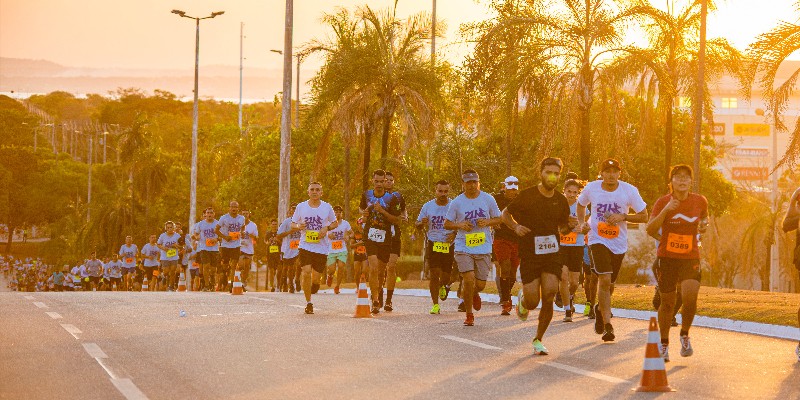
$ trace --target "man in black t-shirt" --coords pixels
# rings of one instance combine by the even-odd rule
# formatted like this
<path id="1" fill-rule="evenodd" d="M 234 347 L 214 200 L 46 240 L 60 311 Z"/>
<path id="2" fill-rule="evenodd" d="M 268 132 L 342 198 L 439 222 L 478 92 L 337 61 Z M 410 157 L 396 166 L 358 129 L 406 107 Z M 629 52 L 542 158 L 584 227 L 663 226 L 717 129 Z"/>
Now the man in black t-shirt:
<path id="1" fill-rule="evenodd" d="M 518 249 L 518 237 L 515 232 L 510 229 L 505 225 L 501 224 L 495 228 L 494 234 L 493 249 L 496 264 L 498 267 L 499 276 L 498 291 L 500 295 L 500 304 L 502 307 L 501 315 L 509 315 L 512 309 L 511 292 L 516 279 L 517 269 L 520 263 Z M 500 210 L 505 209 L 519 195 L 519 180 L 513 176 L 509 176 L 503 181 L 504 189 L 501 193 L 493 195 L 496 201 Z"/>
<path id="2" fill-rule="evenodd" d="M 789 201 L 789 207 L 782 224 L 783 231 L 787 233 L 797 229 L 797 238 L 793 261 L 796 268 L 800 271 L 800 229 L 798 229 L 800 222 L 800 188 L 798 188 L 792 195 L 791 199 Z M 799 342 L 795 352 L 799 362 L 800 360 L 800 344 Z M 800 307 L 798 310 L 798 326 L 800 326 Z"/>
<path id="3" fill-rule="evenodd" d="M 542 306 L 539 316 L 536 336 L 533 341 L 534 354 L 543 355 L 549 354 L 541 340 L 552 318 L 553 312 L 553 298 L 558 289 L 559 280 L 561 275 L 561 259 L 558 253 L 559 247 L 559 233 L 569 233 L 571 228 L 569 218 L 569 207 L 566 197 L 556 190 L 562 168 L 561 159 L 549 157 L 543 160 L 540 165 L 541 182 L 535 187 L 522 191 L 514 201 L 503 210 L 503 222 L 519 236 L 519 254 L 521 259 L 520 270 L 523 286 L 518 295 L 517 316 L 523 321 L 527 319 L 529 311 L 537 306 L 541 296 Z"/>

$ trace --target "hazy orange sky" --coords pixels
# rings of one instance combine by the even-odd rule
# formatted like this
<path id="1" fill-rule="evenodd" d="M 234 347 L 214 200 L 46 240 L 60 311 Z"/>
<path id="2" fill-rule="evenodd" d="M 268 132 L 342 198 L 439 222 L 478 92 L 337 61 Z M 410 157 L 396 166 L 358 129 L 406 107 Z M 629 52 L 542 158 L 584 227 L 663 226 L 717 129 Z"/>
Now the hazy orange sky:
<path id="1" fill-rule="evenodd" d="M 268 50 L 282 48 L 285 1 L 281 0 L 241 0 L 229 1 L 193 0 L 0 0 L 0 56 L 6 57 L 50 60 L 66 66 L 89 67 L 192 69 L 194 58 L 194 21 L 171 14 L 170 9 L 181 9 L 192 15 L 208 15 L 211 11 L 224 10 L 225 14 L 214 19 L 201 21 L 201 65 L 239 65 L 239 24 L 245 22 L 245 67 L 281 69 L 281 57 Z M 717 0 L 719 10 L 709 18 L 709 37 L 725 36 L 743 50 L 759 33 L 769 30 L 781 19 L 797 20 L 798 16 L 793 6 L 794 0 Z M 351 8 L 366 3 L 375 8 L 387 8 L 394 0 L 295 0 L 295 25 L 294 42 L 296 46 L 327 34 L 320 22 L 320 16 L 339 7 Z M 457 32 L 459 24 L 487 18 L 486 1 L 464 0 L 438 0 L 438 17 L 447 21 L 448 28 L 447 37 L 439 42 L 445 57 L 459 65 L 467 48 L 459 43 Z M 406 15 L 430 9 L 432 0 L 400 0 L 400 14 Z M 310 60 L 302 69 L 312 70 L 319 66 L 320 60 Z M 654 5 L 664 8 L 668 0 L 653 0 Z M 686 1 L 676 0 L 679 7 Z"/>

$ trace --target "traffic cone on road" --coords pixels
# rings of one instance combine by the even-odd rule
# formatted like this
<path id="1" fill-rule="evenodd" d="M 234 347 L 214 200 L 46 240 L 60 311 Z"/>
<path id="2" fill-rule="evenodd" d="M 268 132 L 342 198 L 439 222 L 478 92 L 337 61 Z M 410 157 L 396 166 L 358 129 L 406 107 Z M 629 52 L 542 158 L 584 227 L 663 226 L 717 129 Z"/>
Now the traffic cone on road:
<path id="1" fill-rule="evenodd" d="M 144 277 L 143 280 L 143 282 L 141 286 L 141 291 L 149 291 L 148 281 L 147 277 Z"/>
<path id="2" fill-rule="evenodd" d="M 184 292 L 187 290 L 185 276 L 183 272 L 181 272 L 179 278 L 178 287 L 177 291 L 180 292 Z"/>
<path id="3" fill-rule="evenodd" d="M 661 355 L 659 350 L 660 340 L 660 334 L 656 317 L 651 317 L 649 325 L 648 339 L 646 347 L 646 351 L 643 369 L 643 373 L 639 387 L 635 390 L 638 392 L 671 392 L 675 390 L 670 387 L 668 383 L 664 360 Z"/>
<path id="4" fill-rule="evenodd" d="M 357 295 L 357 303 L 354 318 L 372 318 L 370 311 L 370 304 L 369 297 L 367 291 L 367 287 L 364 276 L 362 273 L 358 288 Z"/>
<path id="5" fill-rule="evenodd" d="M 234 295 L 243 295 L 243 286 L 241 282 L 240 275 L 240 271 L 236 271 L 235 274 L 231 294 Z"/>

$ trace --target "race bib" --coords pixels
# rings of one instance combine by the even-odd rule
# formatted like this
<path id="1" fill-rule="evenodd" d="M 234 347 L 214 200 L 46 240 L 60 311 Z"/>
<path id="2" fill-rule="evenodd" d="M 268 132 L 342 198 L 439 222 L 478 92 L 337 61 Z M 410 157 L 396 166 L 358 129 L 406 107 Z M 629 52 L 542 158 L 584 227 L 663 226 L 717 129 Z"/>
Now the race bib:
<path id="1" fill-rule="evenodd" d="M 129 257 L 130 258 L 126 258 L 125 261 L 126 264 L 132 264 L 134 261 L 134 259 Z"/>
<path id="2" fill-rule="evenodd" d="M 166 252 L 167 257 L 174 257 L 178 255 L 177 249 L 168 249 Z"/>
<path id="3" fill-rule="evenodd" d="M 272 253 L 278 253 L 280 250 L 279 246 L 271 245 L 273 246 L 269 246 L 269 252 Z"/>
<path id="4" fill-rule="evenodd" d="M 229 236 L 230 236 L 232 241 L 234 241 L 239 240 L 240 236 L 240 232 L 229 232 Z"/>
<path id="5" fill-rule="evenodd" d="M 199 263 L 195 261 L 195 262 L 192 263 L 192 268 L 195 269 L 199 268 Z"/>
<path id="6" fill-rule="evenodd" d="M 465 235 L 466 247 L 476 247 L 482 245 L 486 243 L 486 234 L 483 232 L 478 232 L 474 233 L 469 233 Z"/>
<path id="7" fill-rule="evenodd" d="M 368 239 L 374 242 L 378 243 L 382 243 L 385 241 L 386 237 L 386 231 L 374 228 L 370 228 L 368 234 Z"/>
<path id="8" fill-rule="evenodd" d="M 450 250 L 450 243 L 446 242 L 434 242 L 433 247 L 433 251 L 435 252 L 448 254 Z"/>
<path id="9" fill-rule="evenodd" d="M 341 241 L 333 241 L 331 244 L 331 249 L 334 250 L 342 250 L 343 248 L 343 242 Z"/>
<path id="10" fill-rule="evenodd" d="M 682 235 L 673 233 L 669 233 L 667 239 L 667 251 L 674 253 L 681 254 L 686 254 L 692 251 L 693 245 L 693 239 L 692 235 Z"/>
<path id="11" fill-rule="evenodd" d="M 293 240 L 291 241 L 290 242 L 290 249 L 294 249 L 295 250 L 299 248 L 299 244 L 301 242 L 298 240 Z"/>
<path id="12" fill-rule="evenodd" d="M 559 248 L 555 235 L 551 235 L 547 236 L 535 236 L 535 253 L 539 255 L 550 254 L 558 252 Z"/>
<path id="13" fill-rule="evenodd" d="M 356 254 L 360 254 L 361 255 L 366 254 L 366 248 L 363 246 L 359 246 L 361 247 L 356 248 Z"/>
<path id="14" fill-rule="evenodd" d="M 566 235 L 560 235 L 560 243 L 563 245 L 573 245 L 577 244 L 577 232 L 571 232 L 570 234 Z"/>
<path id="15" fill-rule="evenodd" d="M 320 242 L 320 238 L 319 231 L 315 231 L 307 230 L 306 233 L 305 237 L 305 241 L 308 243 L 318 243 Z"/>
<path id="16" fill-rule="evenodd" d="M 599 235 L 604 238 L 609 239 L 614 239 L 618 237 L 621 229 L 617 226 L 609 224 L 602 222 L 598 222 L 598 226 L 597 230 Z"/>
<path id="17" fill-rule="evenodd" d="M 207 238 L 205 241 L 206 246 L 211 247 L 215 246 L 216 244 L 216 239 L 212 238 Z"/>

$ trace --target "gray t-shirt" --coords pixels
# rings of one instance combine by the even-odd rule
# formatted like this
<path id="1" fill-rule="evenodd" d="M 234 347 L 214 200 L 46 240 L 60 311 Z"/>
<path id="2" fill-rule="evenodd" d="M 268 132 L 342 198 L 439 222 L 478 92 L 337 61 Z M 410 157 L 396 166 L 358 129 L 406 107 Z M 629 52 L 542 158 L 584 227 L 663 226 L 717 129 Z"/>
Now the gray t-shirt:
<path id="1" fill-rule="evenodd" d="M 299 254 L 299 245 L 302 233 L 302 231 L 297 231 L 286 236 L 282 239 L 281 250 L 284 259 L 291 259 L 297 257 Z M 278 229 L 277 233 L 282 234 L 291 230 L 291 218 L 286 218 L 281 224 Z"/>
<path id="2" fill-rule="evenodd" d="M 429 220 L 427 228 L 427 237 L 430 242 L 445 242 L 447 237 L 452 231 L 444 229 L 444 223 L 450 203 L 441 207 L 437 204 L 435 199 L 433 199 L 424 204 L 419 214 L 417 221 L 418 222 L 427 217 Z"/>
<path id="3" fill-rule="evenodd" d="M 477 197 L 473 199 L 469 199 L 463 193 L 456 197 L 450 204 L 446 215 L 446 219 L 455 223 L 460 223 L 466 220 L 470 221 L 474 228 L 468 232 L 458 229 L 455 241 L 455 252 L 461 252 L 471 254 L 492 254 L 492 231 L 491 227 L 478 227 L 476 221 L 485 219 L 496 218 L 500 216 L 501 212 L 498 207 L 495 199 L 487 193 L 481 191 Z"/>
<path id="4" fill-rule="evenodd" d="M 245 222 L 245 217 L 241 215 L 234 217 L 229 214 L 225 214 L 219 218 L 217 223 L 220 227 L 220 232 L 230 234 L 233 238 L 233 240 L 227 240 L 223 235 L 222 240 L 221 247 L 226 248 L 239 248 L 241 245 L 241 232 Z"/>
<path id="5" fill-rule="evenodd" d="M 219 252 L 219 239 L 215 232 L 215 228 L 218 222 L 216 220 L 209 222 L 204 219 L 196 223 L 193 231 L 198 237 L 197 251 L 204 251 Z"/>
<path id="6" fill-rule="evenodd" d="M 100 277 L 103 275 L 104 269 L 103 263 L 99 260 L 95 259 L 96 260 L 88 260 L 85 265 L 86 265 L 86 269 L 88 276 L 95 277 Z"/>
<path id="7" fill-rule="evenodd" d="M 130 247 L 124 244 L 123 244 L 119 250 L 119 254 L 121 257 L 122 266 L 126 268 L 134 268 L 136 265 L 136 256 L 138 252 L 138 246 L 132 243 Z"/>

